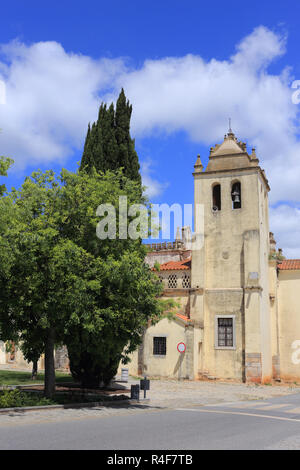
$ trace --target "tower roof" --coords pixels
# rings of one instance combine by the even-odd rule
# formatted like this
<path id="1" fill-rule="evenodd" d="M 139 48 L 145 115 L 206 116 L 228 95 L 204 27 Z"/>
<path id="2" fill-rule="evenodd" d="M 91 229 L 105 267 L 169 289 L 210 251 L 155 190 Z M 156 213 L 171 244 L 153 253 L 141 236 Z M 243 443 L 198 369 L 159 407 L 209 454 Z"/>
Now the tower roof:
<path id="1" fill-rule="evenodd" d="M 250 156 L 247 152 L 247 148 L 246 143 L 237 140 L 237 139 L 230 126 L 228 133 L 224 135 L 224 140 L 221 144 L 217 144 L 213 147 L 210 150 L 209 162 L 205 171 L 218 171 L 242 168 L 246 168 L 256 166 L 258 165 L 258 160 L 253 152 Z"/>
<path id="2" fill-rule="evenodd" d="M 216 146 L 212 153 L 214 156 L 221 155 L 230 155 L 235 154 L 244 153 L 244 149 L 237 143 L 237 139 L 233 133 L 227 133 L 229 134 L 225 135 L 224 140 L 221 144 Z"/>

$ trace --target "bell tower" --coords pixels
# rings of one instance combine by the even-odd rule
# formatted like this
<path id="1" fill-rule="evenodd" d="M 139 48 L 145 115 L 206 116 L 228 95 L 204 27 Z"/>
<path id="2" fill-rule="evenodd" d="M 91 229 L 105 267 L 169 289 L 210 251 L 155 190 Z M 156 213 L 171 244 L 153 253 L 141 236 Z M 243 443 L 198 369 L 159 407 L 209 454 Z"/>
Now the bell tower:
<path id="1" fill-rule="evenodd" d="M 254 149 L 249 154 L 245 143 L 238 141 L 230 127 L 221 144 L 217 144 L 210 149 L 209 161 L 205 171 L 199 155 L 194 168 L 195 233 L 204 233 L 202 246 L 195 246 L 192 256 L 192 296 L 191 318 L 199 328 L 195 351 L 202 351 L 198 363 L 198 370 L 200 374 L 226 378 L 233 378 L 246 381 L 265 382 L 270 381 L 272 374 L 268 272 L 269 240 L 268 197 L 269 186 L 265 173 L 261 168 Z"/>

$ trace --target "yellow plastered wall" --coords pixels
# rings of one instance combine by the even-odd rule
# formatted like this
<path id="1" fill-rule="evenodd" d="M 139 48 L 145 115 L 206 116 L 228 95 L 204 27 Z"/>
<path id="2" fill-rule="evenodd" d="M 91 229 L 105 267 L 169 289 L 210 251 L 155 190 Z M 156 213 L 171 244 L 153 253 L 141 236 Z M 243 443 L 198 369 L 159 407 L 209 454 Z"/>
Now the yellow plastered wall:
<path id="1" fill-rule="evenodd" d="M 186 330 L 185 323 L 179 320 L 169 320 L 166 317 L 155 325 L 148 328 L 145 333 L 143 345 L 142 359 L 143 365 L 143 374 L 150 376 L 171 377 L 178 378 L 179 374 L 180 365 L 181 363 L 181 376 L 186 378 L 188 371 L 187 357 L 194 353 L 192 352 L 193 344 L 191 346 Z M 139 356 L 138 349 L 130 355 L 131 361 L 126 365 L 119 364 L 118 374 L 120 374 L 123 367 L 129 368 L 129 375 L 138 375 Z M 166 355 L 162 356 L 153 355 L 153 338 L 157 336 L 160 337 L 166 337 Z M 182 355 L 177 350 L 177 344 L 184 341 L 189 350 Z"/>
<path id="2" fill-rule="evenodd" d="M 300 381 L 300 304 L 299 300 L 300 284 L 300 270 L 281 270 L 279 274 L 278 301 L 279 325 L 279 339 L 280 361 L 280 374 L 282 379 Z"/>
<path id="3" fill-rule="evenodd" d="M 277 264 L 276 260 L 269 260 L 269 299 L 270 307 L 271 329 L 271 346 L 272 358 L 273 374 L 273 378 L 279 378 L 280 374 L 280 362 L 279 339 L 279 328 L 278 305 L 278 283 L 279 283 L 277 275 Z"/>
<path id="4" fill-rule="evenodd" d="M 186 329 L 184 324 L 179 321 L 169 320 L 165 318 L 155 325 L 148 328 L 145 335 L 144 356 L 144 370 L 147 375 L 152 376 L 173 377 L 175 378 L 179 376 L 180 364 L 182 377 L 186 377 L 187 375 L 186 353 L 182 354 L 177 351 L 177 343 L 182 342 L 187 343 Z M 166 356 L 158 356 L 153 354 L 153 337 L 166 336 Z"/>

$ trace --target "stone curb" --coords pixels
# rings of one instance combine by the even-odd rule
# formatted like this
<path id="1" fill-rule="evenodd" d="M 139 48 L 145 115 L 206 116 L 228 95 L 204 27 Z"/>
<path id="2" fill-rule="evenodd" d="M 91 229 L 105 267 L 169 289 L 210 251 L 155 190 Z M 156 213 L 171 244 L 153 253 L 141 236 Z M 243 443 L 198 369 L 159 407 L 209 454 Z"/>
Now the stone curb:
<path id="1" fill-rule="evenodd" d="M 39 386 L 43 384 L 39 383 L 32 383 L 34 384 L 26 385 L 4 385 L 0 386 L 0 391 L 5 390 L 13 390 L 23 388 L 29 388 L 33 386 Z"/>
<path id="2" fill-rule="evenodd" d="M 41 411 L 45 411 L 55 409 L 59 409 L 86 408 L 99 406 L 116 405 L 125 405 L 123 404 L 130 405 L 141 404 L 145 403 L 150 402 L 150 399 L 133 400 L 129 399 L 127 400 L 104 401 L 100 402 L 79 403 L 60 405 L 48 405 L 40 406 L 24 407 L 4 408 L 0 408 L 0 414 L 11 412 L 22 412 L 38 410 Z"/>

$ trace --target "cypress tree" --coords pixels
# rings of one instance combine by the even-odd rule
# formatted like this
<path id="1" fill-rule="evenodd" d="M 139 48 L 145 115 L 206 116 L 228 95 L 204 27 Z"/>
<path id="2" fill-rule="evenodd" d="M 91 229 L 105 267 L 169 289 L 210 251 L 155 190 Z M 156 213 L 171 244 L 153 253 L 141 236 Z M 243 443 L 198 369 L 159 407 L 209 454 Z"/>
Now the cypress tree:
<path id="1" fill-rule="evenodd" d="M 124 174 L 129 178 L 141 182 L 141 179 L 139 171 L 140 168 L 137 154 L 135 150 L 135 145 L 134 141 L 130 136 L 130 122 L 132 111 L 132 107 L 126 99 L 123 87 L 117 101 L 115 118 L 116 130 L 116 138 L 118 145 L 119 152 L 118 153 L 118 159 L 119 167 L 124 167 Z"/>
<path id="2" fill-rule="evenodd" d="M 107 109 L 106 104 L 101 103 L 98 115 L 98 120 L 90 127 L 89 125 L 84 147 L 80 168 L 88 172 L 94 166 L 98 171 L 115 170 L 123 167 L 124 175 L 130 179 L 137 181 L 141 184 L 140 168 L 137 154 L 135 150 L 135 142 L 130 135 L 130 122 L 132 111 L 132 107 L 129 103 L 122 88 L 115 109 L 113 103 Z"/>
<path id="3" fill-rule="evenodd" d="M 90 167 L 91 163 L 90 162 L 90 158 L 88 150 L 88 148 L 90 144 L 91 139 L 91 135 L 90 122 L 88 125 L 88 129 L 85 141 L 83 155 L 82 154 L 81 164 L 80 168 L 89 167 Z"/>
<path id="4" fill-rule="evenodd" d="M 104 171 L 109 169 L 114 170 L 118 169 L 120 166 L 118 162 L 118 146 L 116 138 L 115 121 L 115 112 L 113 102 L 106 111 L 105 119 L 104 119 L 102 124 L 103 140 L 103 152 L 104 158 L 102 164 L 97 167 L 97 169 L 101 169 Z"/>

